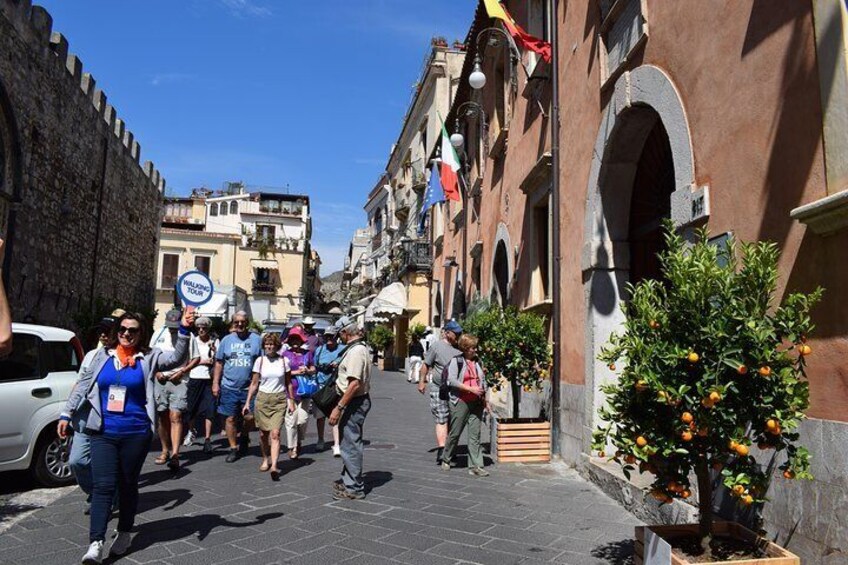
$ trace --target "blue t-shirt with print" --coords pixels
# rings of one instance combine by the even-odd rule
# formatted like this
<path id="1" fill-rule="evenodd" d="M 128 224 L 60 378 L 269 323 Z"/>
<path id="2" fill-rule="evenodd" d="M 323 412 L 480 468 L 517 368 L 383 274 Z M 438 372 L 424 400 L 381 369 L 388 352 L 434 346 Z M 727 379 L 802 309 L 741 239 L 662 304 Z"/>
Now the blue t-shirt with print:
<path id="1" fill-rule="evenodd" d="M 252 377 L 252 369 L 255 361 L 262 352 L 261 338 L 256 334 L 251 332 L 244 340 L 236 333 L 229 334 L 222 339 L 216 353 L 215 359 L 223 362 L 223 370 L 221 386 L 228 389 L 243 390 L 248 388 Z"/>
<path id="2" fill-rule="evenodd" d="M 315 358 L 314 362 L 318 370 L 318 382 L 322 385 L 330 379 L 332 371 L 327 367 L 336 361 L 344 350 L 347 347 L 343 345 L 337 345 L 335 350 L 330 350 L 325 344 L 318 347 L 315 353 Z"/>

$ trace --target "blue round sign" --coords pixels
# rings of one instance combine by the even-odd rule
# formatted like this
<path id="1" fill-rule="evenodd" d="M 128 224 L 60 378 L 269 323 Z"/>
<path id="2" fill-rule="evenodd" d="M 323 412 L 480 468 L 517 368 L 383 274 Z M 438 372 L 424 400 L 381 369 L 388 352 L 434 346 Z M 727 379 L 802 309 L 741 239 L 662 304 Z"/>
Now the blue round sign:
<path id="1" fill-rule="evenodd" d="M 196 270 L 187 272 L 179 277 L 176 287 L 177 294 L 186 305 L 193 306 L 200 306 L 210 301 L 214 292 L 214 286 L 211 280 L 205 273 Z"/>

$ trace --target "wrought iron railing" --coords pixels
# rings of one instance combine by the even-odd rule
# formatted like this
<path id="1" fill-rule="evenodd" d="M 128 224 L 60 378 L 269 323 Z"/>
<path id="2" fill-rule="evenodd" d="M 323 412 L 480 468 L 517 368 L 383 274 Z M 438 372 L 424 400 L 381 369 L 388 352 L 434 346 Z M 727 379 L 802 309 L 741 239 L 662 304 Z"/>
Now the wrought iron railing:
<path id="1" fill-rule="evenodd" d="M 411 270 L 420 271 L 430 270 L 432 263 L 429 240 L 415 240 L 413 241 L 405 241 L 401 243 L 401 248 L 399 253 L 400 265 L 400 271 L 403 272 Z"/>

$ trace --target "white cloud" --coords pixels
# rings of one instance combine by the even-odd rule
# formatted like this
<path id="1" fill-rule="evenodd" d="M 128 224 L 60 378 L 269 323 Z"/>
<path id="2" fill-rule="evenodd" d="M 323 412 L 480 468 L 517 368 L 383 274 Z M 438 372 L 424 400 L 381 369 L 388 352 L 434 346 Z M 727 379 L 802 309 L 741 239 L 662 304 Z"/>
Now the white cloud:
<path id="1" fill-rule="evenodd" d="M 219 4 L 229 10 L 232 15 L 239 17 L 266 17 L 272 15 L 272 11 L 268 7 L 260 5 L 250 0 L 218 0 Z"/>

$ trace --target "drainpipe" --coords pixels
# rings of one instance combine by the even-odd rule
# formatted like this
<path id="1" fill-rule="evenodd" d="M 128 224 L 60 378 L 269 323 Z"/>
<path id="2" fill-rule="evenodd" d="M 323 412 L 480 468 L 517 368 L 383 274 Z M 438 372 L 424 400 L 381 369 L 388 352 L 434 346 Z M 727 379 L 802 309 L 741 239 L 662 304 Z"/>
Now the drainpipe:
<path id="1" fill-rule="evenodd" d="M 551 130 L 552 188 L 551 205 L 553 209 L 553 238 L 552 251 L 554 259 L 552 289 L 553 311 L 552 324 L 554 335 L 557 336 L 553 344 L 553 368 L 551 382 L 552 401 L 551 406 L 552 436 L 552 455 L 557 456 L 561 455 L 559 436 L 560 432 L 560 387 L 562 362 L 560 348 L 561 330 L 561 256 L 560 233 L 560 149 L 559 142 L 560 128 L 559 61 L 558 20 L 558 0 L 550 0 L 552 51 L 552 95 Z"/>

